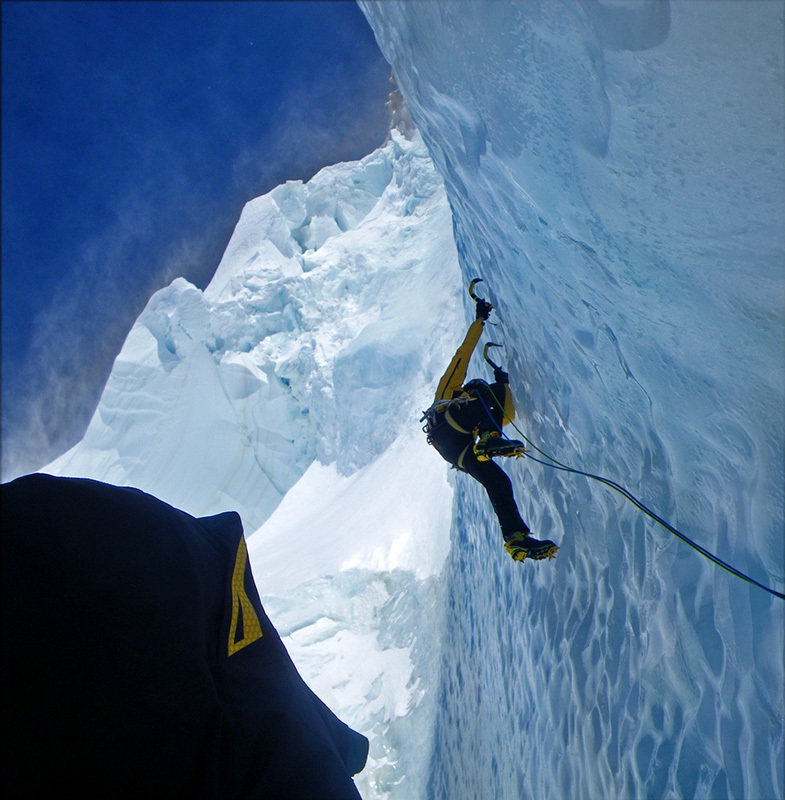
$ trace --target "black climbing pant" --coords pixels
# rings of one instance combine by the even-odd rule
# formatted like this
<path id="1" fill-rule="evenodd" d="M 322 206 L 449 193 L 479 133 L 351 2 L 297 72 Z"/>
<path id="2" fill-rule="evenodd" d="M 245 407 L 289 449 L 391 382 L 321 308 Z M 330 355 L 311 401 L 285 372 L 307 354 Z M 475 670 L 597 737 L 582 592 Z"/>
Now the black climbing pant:
<path id="1" fill-rule="evenodd" d="M 516 533 L 528 531 L 528 527 L 520 516 L 514 496 L 511 480 L 502 468 L 492 460 L 480 461 L 472 453 L 468 454 L 464 457 L 462 468 L 472 477 L 482 484 L 486 491 L 499 521 L 502 532 L 505 539 Z"/>
<path id="2" fill-rule="evenodd" d="M 444 459 L 460 470 L 467 473 L 484 487 L 498 519 L 505 538 L 522 531 L 528 531 L 528 527 L 520 516 L 514 496 L 512 484 L 505 471 L 492 460 L 479 461 L 473 453 L 474 430 L 484 431 L 501 429 L 502 411 L 493 400 L 493 395 L 484 393 L 481 401 L 473 391 L 474 400 L 450 406 L 447 412 L 453 424 L 449 422 L 444 412 L 439 412 L 428 430 L 431 443 Z M 498 389 L 494 395 L 500 396 Z M 488 410 L 492 414 L 489 420 Z"/>

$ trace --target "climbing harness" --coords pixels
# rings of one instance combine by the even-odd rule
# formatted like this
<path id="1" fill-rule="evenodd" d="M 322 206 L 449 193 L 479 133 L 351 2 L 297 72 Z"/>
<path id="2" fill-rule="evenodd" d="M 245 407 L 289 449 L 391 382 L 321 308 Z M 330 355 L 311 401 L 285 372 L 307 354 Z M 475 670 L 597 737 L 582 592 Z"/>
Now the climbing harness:
<path id="1" fill-rule="evenodd" d="M 547 454 L 535 445 L 513 422 L 513 427 L 527 444 L 547 460 L 542 460 L 525 451 L 524 455 L 534 461 L 544 466 L 589 478 L 605 485 L 618 492 L 646 515 L 711 561 L 737 577 L 750 583 L 781 599 L 785 600 L 785 594 L 777 591 L 761 583 L 737 569 L 692 540 L 650 509 L 625 488 L 616 482 L 601 476 L 586 472 L 563 464 Z M 489 416 L 491 416 L 490 411 L 480 396 L 479 399 Z M 497 426 L 501 436 L 507 438 L 502 429 Z M 491 390 L 491 394 L 497 404 L 498 399 Z"/>
<path id="2" fill-rule="evenodd" d="M 450 409 L 467 404 L 476 398 L 466 395 L 455 398 L 436 401 L 425 411 L 419 421 L 425 423 L 422 429 L 426 436 L 428 445 L 433 445 L 432 435 L 433 431 L 443 420 L 457 431 L 464 434 L 469 434 L 473 432 L 465 429 L 456 422 L 450 413 Z"/>
<path id="3" fill-rule="evenodd" d="M 473 438 L 463 449 L 452 464 L 452 468 L 461 471 L 465 471 L 463 464 L 466 453 L 472 448 L 478 434 L 477 429 L 469 430 L 458 424 L 454 419 L 451 413 L 451 408 L 467 404 L 477 398 L 467 395 L 463 395 L 449 400 L 442 400 L 434 402 L 430 408 L 423 412 L 420 422 L 426 421 L 422 429 L 426 436 L 427 444 L 436 447 L 434 435 L 439 427 L 446 424 L 461 434 L 469 435 Z"/>

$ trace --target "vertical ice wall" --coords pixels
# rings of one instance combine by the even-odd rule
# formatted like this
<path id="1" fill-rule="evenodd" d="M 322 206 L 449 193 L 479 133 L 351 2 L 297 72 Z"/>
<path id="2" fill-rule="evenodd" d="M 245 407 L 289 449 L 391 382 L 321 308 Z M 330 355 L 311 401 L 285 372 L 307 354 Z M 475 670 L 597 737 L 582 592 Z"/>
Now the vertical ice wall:
<path id="1" fill-rule="evenodd" d="M 495 294 L 506 353 L 527 436 L 560 460 L 619 481 L 693 538 L 762 582 L 783 590 L 783 361 L 783 4 L 766 2 L 412 3 L 360 2 L 447 187 L 464 277 L 482 274 Z M 514 566 L 500 550 L 483 496 L 465 481 L 453 533 L 449 611 L 430 796 L 438 797 L 707 797 L 768 798 L 783 797 L 783 603 L 715 567 L 603 487 L 528 462 L 509 466 L 532 529 L 563 544 L 556 564 Z"/>

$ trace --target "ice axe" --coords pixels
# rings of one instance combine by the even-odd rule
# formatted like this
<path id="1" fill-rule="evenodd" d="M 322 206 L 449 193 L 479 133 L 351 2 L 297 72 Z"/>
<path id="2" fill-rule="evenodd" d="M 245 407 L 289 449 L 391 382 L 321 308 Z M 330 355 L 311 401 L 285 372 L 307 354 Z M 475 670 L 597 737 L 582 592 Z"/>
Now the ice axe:
<path id="1" fill-rule="evenodd" d="M 483 298 L 478 297 L 474 290 L 477 283 L 483 282 L 483 278 L 474 278 L 470 283 L 468 288 L 468 292 L 471 298 L 476 302 L 483 299 Z"/>
<path id="2" fill-rule="evenodd" d="M 474 278 L 470 283 L 468 289 L 471 298 L 476 301 L 480 298 L 474 293 L 474 288 L 478 282 L 483 282 L 483 278 Z"/>
<path id="3" fill-rule="evenodd" d="M 486 305 L 489 312 L 495 308 L 491 302 L 480 297 L 474 291 L 476 284 L 483 282 L 483 278 L 475 278 L 469 283 L 468 292 L 471 298 L 477 303 L 482 303 Z M 495 326 L 495 323 L 488 323 Z"/>
<path id="4" fill-rule="evenodd" d="M 504 347 L 500 343 L 489 342 L 485 344 L 483 351 L 483 356 L 487 363 L 496 371 L 503 371 L 502 368 L 491 359 L 488 354 L 489 348 L 494 347 Z"/>

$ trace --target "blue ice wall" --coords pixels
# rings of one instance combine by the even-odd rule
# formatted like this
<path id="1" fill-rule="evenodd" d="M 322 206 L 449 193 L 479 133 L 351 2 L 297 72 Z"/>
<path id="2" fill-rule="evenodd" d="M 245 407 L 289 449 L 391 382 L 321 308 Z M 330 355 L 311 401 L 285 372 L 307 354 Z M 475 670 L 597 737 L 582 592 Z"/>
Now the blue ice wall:
<path id="1" fill-rule="evenodd" d="M 360 2 L 447 188 L 464 276 L 482 275 L 499 312 L 494 338 L 504 344 L 525 435 L 558 460 L 620 482 L 690 537 L 764 583 L 783 591 L 784 380 L 783 275 L 783 4 L 766 2 L 410 3 Z M 562 543 L 556 563 L 514 565 L 503 550 L 483 492 L 460 475 L 448 577 L 448 607 L 430 795 L 436 798 L 621 797 L 779 798 L 783 796 L 783 636 L 785 603 L 717 568 L 605 487 L 525 461 L 508 464 L 525 517 L 534 532 Z"/>

